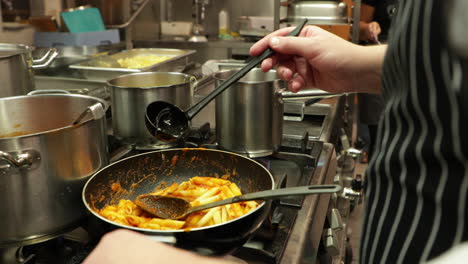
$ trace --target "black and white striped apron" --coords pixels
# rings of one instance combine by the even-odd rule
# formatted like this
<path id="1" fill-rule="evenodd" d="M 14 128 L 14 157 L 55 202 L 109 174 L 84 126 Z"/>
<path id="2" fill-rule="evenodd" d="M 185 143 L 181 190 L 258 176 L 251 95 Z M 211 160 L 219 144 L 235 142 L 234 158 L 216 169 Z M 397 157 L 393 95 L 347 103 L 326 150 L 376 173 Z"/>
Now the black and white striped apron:
<path id="1" fill-rule="evenodd" d="M 383 117 L 379 124 L 378 140 L 375 153 L 366 174 L 366 205 L 361 242 L 360 259 L 361 263 L 420 263 L 439 255 L 451 247 L 468 239 L 468 208 L 467 204 L 468 176 L 468 121 L 460 103 L 462 91 L 468 76 L 463 76 L 463 62 L 449 51 L 445 34 L 445 16 L 443 12 L 446 1 L 440 0 L 401 0 L 393 22 L 389 44 L 383 70 L 384 95 L 387 102 Z"/>

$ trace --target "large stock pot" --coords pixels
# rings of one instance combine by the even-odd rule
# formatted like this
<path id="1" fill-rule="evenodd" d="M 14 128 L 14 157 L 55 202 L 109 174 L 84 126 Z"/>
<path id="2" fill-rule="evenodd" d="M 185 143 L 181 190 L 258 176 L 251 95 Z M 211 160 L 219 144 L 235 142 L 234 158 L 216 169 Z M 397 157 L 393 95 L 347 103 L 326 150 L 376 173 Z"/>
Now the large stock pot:
<path id="1" fill-rule="evenodd" d="M 97 98 L 79 95 L 63 94 L 52 94 L 0 98 L 0 198 L 2 205 L 0 212 L 0 247 L 12 247 L 45 241 L 76 227 L 79 221 L 83 219 L 86 211 L 80 199 L 83 186 L 88 178 L 102 167 L 108 164 L 107 141 L 105 116 L 97 117 L 93 115 L 88 116 L 81 122 L 75 125 L 70 124 L 88 107 L 101 104 L 103 110 L 107 109 L 107 103 Z"/>
<path id="2" fill-rule="evenodd" d="M 194 76 L 176 72 L 144 72 L 124 75 L 108 81 L 111 93 L 112 116 L 113 132 L 115 137 L 123 142 L 134 146 L 139 149 L 163 149 L 173 146 L 173 144 L 158 140 L 152 135 L 148 131 L 145 124 L 145 115 L 147 106 L 152 102 L 157 101 L 165 101 L 173 104 L 185 110 L 191 105 L 195 80 Z"/>
<path id="3" fill-rule="evenodd" d="M 22 95 L 26 94 L 34 89 L 34 69 L 39 69 L 47 67 L 55 58 L 58 54 L 57 49 L 51 49 L 41 58 L 37 60 L 33 60 L 32 53 L 33 48 L 29 46 L 18 44 L 4 44 L 0 43 L 0 98 L 3 97 Z"/>

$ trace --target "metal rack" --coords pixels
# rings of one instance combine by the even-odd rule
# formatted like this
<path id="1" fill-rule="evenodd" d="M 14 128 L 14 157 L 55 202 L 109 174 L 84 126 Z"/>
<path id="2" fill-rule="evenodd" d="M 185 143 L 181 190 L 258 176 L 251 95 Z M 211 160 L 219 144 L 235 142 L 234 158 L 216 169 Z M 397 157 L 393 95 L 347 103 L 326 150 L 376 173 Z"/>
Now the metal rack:
<path id="1" fill-rule="evenodd" d="M 351 40 L 354 44 L 359 42 L 359 26 L 360 16 L 361 0 L 352 0 L 353 4 L 352 9 L 352 13 L 351 18 L 348 23 L 344 23 L 347 24 L 351 23 Z M 274 30 L 275 30 L 279 29 L 281 21 L 280 17 L 280 13 L 281 1 L 283 0 L 274 0 Z"/>

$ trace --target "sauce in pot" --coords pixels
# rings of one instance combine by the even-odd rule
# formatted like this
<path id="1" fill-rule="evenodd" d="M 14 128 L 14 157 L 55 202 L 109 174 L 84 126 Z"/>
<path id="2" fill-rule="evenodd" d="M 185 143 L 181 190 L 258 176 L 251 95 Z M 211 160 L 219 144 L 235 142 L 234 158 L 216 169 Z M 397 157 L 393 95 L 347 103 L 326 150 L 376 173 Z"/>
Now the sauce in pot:
<path id="1" fill-rule="evenodd" d="M 0 138 L 5 138 L 16 137 L 30 134 L 32 133 L 21 131 L 18 131 L 9 133 L 1 134 L 0 133 Z"/>

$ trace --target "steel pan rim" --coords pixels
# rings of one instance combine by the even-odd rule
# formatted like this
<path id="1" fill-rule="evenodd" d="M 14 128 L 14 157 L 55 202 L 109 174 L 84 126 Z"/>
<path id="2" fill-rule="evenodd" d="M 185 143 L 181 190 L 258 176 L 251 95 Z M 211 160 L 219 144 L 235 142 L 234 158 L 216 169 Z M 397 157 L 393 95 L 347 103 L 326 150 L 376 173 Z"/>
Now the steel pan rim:
<path id="1" fill-rule="evenodd" d="M 111 88 L 121 89 L 136 90 L 144 90 L 157 89 L 172 88 L 177 86 L 189 84 L 191 82 L 190 79 L 193 76 L 188 74 L 179 72 L 158 72 L 154 71 L 156 72 L 135 72 L 119 76 L 109 80 L 105 83 Z M 121 79 L 127 78 L 135 76 L 145 76 L 148 75 L 178 75 L 186 77 L 186 78 L 185 82 L 175 83 L 177 84 L 163 85 L 157 85 L 144 87 L 134 86 L 127 86 L 112 84 L 112 82 L 115 82 Z"/>
<path id="2" fill-rule="evenodd" d="M 241 79 L 246 77 L 245 76 L 238 80 L 237 83 L 246 84 L 251 84 L 272 83 L 279 82 L 282 80 L 278 77 L 274 77 L 276 78 L 272 80 L 268 80 L 250 81 L 243 80 Z M 234 74 L 235 73 L 240 69 L 238 68 L 234 68 L 236 69 L 229 69 L 223 70 L 216 72 L 213 74 L 213 78 L 218 81 L 223 81 L 227 80 L 230 76 L 222 78 L 218 76 L 220 75 L 231 72 Z M 257 72 L 259 71 L 264 74 L 276 74 L 276 70 L 274 69 L 270 70 L 267 72 L 262 72 L 260 68 L 254 68 L 247 74 Z"/>
<path id="3" fill-rule="evenodd" d="M 134 227 L 120 224 L 112 221 L 100 215 L 92 209 L 89 205 L 86 200 L 86 193 L 87 187 L 94 178 L 100 173 L 110 167 L 119 163 L 130 159 L 152 154 L 157 153 L 172 151 L 179 151 L 196 150 L 214 152 L 218 152 L 230 155 L 233 155 L 238 157 L 252 162 L 261 168 L 266 171 L 270 178 L 272 186 L 271 189 L 275 189 L 275 181 L 273 176 L 270 171 L 258 162 L 250 158 L 234 153 L 228 151 L 220 150 L 197 148 L 177 148 L 173 149 L 170 149 L 153 151 L 139 154 L 125 158 L 116 162 L 107 165 L 96 172 L 88 179 L 83 187 L 82 196 L 82 201 L 86 207 L 88 211 L 92 213 L 96 217 L 103 221 L 115 226 L 126 229 L 142 232 L 146 234 L 157 235 L 170 235 L 174 233 L 183 233 L 195 231 L 201 231 L 218 227 L 240 220 L 255 213 L 261 209 L 266 205 L 266 201 L 263 201 L 258 207 L 243 215 L 239 217 L 223 223 L 204 227 L 186 229 L 164 230 L 157 230 Z"/>

